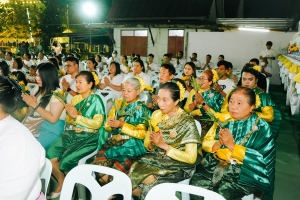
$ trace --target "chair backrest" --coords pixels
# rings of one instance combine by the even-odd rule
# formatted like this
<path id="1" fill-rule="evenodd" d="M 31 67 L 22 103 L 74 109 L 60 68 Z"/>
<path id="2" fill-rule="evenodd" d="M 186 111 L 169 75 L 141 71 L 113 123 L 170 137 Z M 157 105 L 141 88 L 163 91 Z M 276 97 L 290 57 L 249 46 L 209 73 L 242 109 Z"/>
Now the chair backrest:
<path id="1" fill-rule="evenodd" d="M 99 95 L 101 98 L 103 102 L 105 109 L 106 115 L 108 115 L 109 110 L 107 106 L 108 101 L 110 101 L 111 99 L 112 103 L 115 99 L 116 94 L 115 93 L 114 91 L 104 90 L 96 90 L 95 94 Z"/>
<path id="2" fill-rule="evenodd" d="M 152 77 L 151 75 L 150 83 L 152 88 L 155 88 L 158 84 L 159 86 L 159 79 L 158 75 L 153 75 Z"/>
<path id="3" fill-rule="evenodd" d="M 45 163 L 41 171 L 40 172 L 40 179 L 44 179 L 44 183 L 42 188 L 44 189 L 43 192 L 45 195 L 47 192 L 47 191 L 50 180 L 52 169 L 52 164 L 50 160 L 46 158 L 45 161 Z"/>
<path id="4" fill-rule="evenodd" d="M 197 128 L 198 131 L 201 138 L 202 129 L 201 125 L 199 121 L 195 120 L 195 121 Z"/>
<path id="5" fill-rule="evenodd" d="M 115 194 L 119 194 L 123 195 L 124 200 L 131 200 L 132 190 L 132 186 L 131 181 L 128 176 L 124 173 L 120 171 L 111 168 L 95 165 L 88 165 L 84 164 L 86 165 L 81 165 L 77 166 L 70 171 L 67 175 L 64 181 L 61 193 L 60 199 L 68 200 L 72 198 L 72 194 L 74 186 L 77 183 L 81 184 L 87 187 L 91 193 L 92 199 L 99 200 L 107 200 L 111 196 Z M 96 172 L 105 174 L 113 176 L 113 181 L 101 187 L 92 175 L 92 172 Z"/>
<path id="6" fill-rule="evenodd" d="M 38 86 L 36 83 L 28 83 L 27 85 L 31 95 L 32 93 L 33 95 L 33 93 Z"/>
<path id="7" fill-rule="evenodd" d="M 146 200 L 160 200 L 164 199 L 173 200 L 178 200 L 178 199 L 175 194 L 176 194 L 176 191 L 187 193 L 194 194 L 194 195 L 203 196 L 205 200 L 224 200 L 226 199 L 219 194 L 213 191 L 209 190 L 199 187 L 188 185 L 179 184 L 173 183 L 163 183 L 158 185 L 157 185 L 150 190 L 147 195 L 145 199 Z"/>

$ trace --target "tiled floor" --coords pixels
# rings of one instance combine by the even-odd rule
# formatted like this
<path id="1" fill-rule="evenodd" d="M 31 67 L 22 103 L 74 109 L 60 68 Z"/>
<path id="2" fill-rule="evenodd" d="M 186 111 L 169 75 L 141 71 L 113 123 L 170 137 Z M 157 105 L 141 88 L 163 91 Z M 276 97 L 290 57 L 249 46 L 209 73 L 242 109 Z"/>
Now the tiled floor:
<path id="1" fill-rule="evenodd" d="M 272 98 L 281 111 L 282 115 L 282 121 L 280 131 L 278 138 L 276 142 L 276 148 L 277 152 L 276 157 L 276 164 L 275 185 L 274 200 L 295 200 L 300 199 L 300 167 L 299 146 L 296 144 L 299 143 L 296 139 L 300 133 L 300 116 L 292 116 L 290 113 L 290 108 L 285 105 L 286 94 L 283 90 L 283 86 L 273 85 L 270 87 L 270 91 Z"/>

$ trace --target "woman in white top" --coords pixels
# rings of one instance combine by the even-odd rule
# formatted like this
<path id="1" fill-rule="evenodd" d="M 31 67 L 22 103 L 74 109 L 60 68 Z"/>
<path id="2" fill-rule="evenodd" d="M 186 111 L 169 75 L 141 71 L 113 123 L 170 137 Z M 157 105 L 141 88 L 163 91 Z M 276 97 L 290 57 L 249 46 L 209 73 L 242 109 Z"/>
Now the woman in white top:
<path id="1" fill-rule="evenodd" d="M 96 87 L 94 88 L 100 88 L 100 82 L 102 78 L 102 76 L 100 72 L 96 70 L 97 64 L 96 60 L 94 59 L 96 58 L 91 57 L 89 58 L 88 59 L 86 65 L 87 63 L 87 69 L 91 72 L 95 72 L 98 76 L 99 80 L 99 84 L 94 86 Z"/>
<path id="2" fill-rule="evenodd" d="M 52 44 L 52 50 L 54 50 L 56 54 L 56 55 L 60 55 L 62 52 L 62 47 L 60 43 L 56 40 L 54 40 Z"/>
<path id="3" fill-rule="evenodd" d="M 97 61 L 97 66 L 96 67 L 98 70 L 98 72 L 102 72 L 103 68 L 103 65 L 101 56 L 98 54 L 95 56 L 96 63 Z"/>
<path id="4" fill-rule="evenodd" d="M 14 112 L 18 105 L 18 103 L 21 99 L 21 93 L 22 91 L 18 83 L 11 79 L 0 75 L 0 144 L 0 199 L 36 199 L 39 197 L 41 189 L 41 182 L 39 178 L 39 173 L 45 162 L 45 151 L 32 135 L 28 129 L 10 115 L 10 113 Z"/>
<path id="5" fill-rule="evenodd" d="M 120 65 L 121 73 L 126 74 L 130 71 L 130 68 L 128 64 L 127 57 L 126 55 L 122 55 L 121 58 L 121 63 L 123 64 Z"/>
<path id="6" fill-rule="evenodd" d="M 38 132 L 39 135 L 37 139 L 42 145 L 46 150 L 55 140 L 59 138 L 64 130 L 65 120 L 66 114 L 64 108 L 64 102 L 59 98 L 53 95 L 52 92 L 58 88 L 59 88 L 58 81 L 58 75 L 56 67 L 51 63 L 47 62 L 41 64 L 37 67 L 36 78 L 37 83 L 39 87 L 34 93 L 34 95 L 22 94 L 22 97 L 25 103 L 34 110 L 27 115 L 37 118 L 40 117 L 43 121 Z"/>
<path id="7" fill-rule="evenodd" d="M 122 89 L 121 84 L 123 80 L 123 76 L 121 75 L 120 64 L 114 61 L 110 63 L 109 72 L 109 74 L 104 76 L 101 81 L 100 88 L 101 89 L 105 89 L 109 90 L 114 91 L 117 96 L 120 97 Z"/>

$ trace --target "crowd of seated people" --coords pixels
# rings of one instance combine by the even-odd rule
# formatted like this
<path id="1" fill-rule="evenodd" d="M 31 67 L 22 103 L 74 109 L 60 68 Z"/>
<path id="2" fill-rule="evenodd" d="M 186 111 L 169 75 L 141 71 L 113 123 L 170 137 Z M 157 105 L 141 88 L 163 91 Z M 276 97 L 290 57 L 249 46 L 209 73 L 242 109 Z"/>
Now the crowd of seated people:
<path id="1" fill-rule="evenodd" d="M 280 114 L 269 94 L 265 93 L 264 82 L 270 75 L 265 59 L 262 67 L 258 66 L 259 60 L 253 59 L 242 67 L 240 81 L 232 72 L 232 63 L 224 60 L 224 56 L 220 54 L 216 70 L 209 54 L 206 58 L 206 64 L 197 60 L 197 54 L 193 53 L 190 62 L 183 58 L 183 51 L 178 52 L 175 60 L 170 54 L 165 54 L 161 65 L 153 63 L 154 54 L 149 54 L 145 64 L 136 53 L 128 64 L 126 55 L 119 59 L 115 50 L 110 58 L 106 60 L 102 54 L 87 59 L 87 70 L 81 70 L 79 60 L 71 55 L 65 58 L 64 75 L 61 71 L 60 61 L 53 57 L 33 68 L 31 73 L 37 86 L 30 94 L 24 90 L 27 80 L 20 61 L 15 59 L 12 66 L 16 72 L 11 72 L 5 61 L 0 62 L 0 128 L 11 125 L 0 137 L 6 138 L 6 134 L 17 134 L 18 130 L 27 130 L 22 132 L 27 139 L 23 141 L 15 140 L 21 147 L 27 148 L 27 144 L 37 151 L 31 158 L 36 166 L 28 171 L 28 189 L 19 194 L 20 199 L 26 199 L 35 185 L 36 178 L 46 157 L 52 162 L 52 173 L 58 184 L 47 198 L 52 199 L 60 196 L 66 174 L 78 165 L 79 160 L 97 150 L 98 152 L 88 163 L 116 169 L 128 175 L 132 182 L 132 193 L 136 198 L 144 199 L 150 189 L 161 183 L 177 183 L 186 179 L 191 179 L 190 184 L 217 192 L 227 199 L 241 199 L 244 195 L 254 194 L 263 199 L 273 199 L 275 164 L 275 141 L 279 126 L 273 125 L 280 120 Z M 96 89 L 114 91 L 116 98 L 106 117 L 105 106 L 100 96 L 94 93 Z M 105 174 L 96 174 L 96 179 L 100 185 L 109 184 L 113 178 Z M 151 88 L 151 103 L 140 101 L 140 95 Z M 3 173 L 8 173 L 10 167 L 15 161 L 8 159 L 3 166 Z M 0 191 L 0 197 L 7 198 L 14 194 Z M 12 148 L 6 149 L 0 147 L 0 154 L 4 155 Z M 152 81 L 156 76 L 158 85 L 152 89 Z M 202 131 L 198 132 L 196 121 L 200 122 Z M 102 73 L 106 66 L 103 62 L 108 65 L 106 73 Z M 35 191 L 34 195 L 38 197 L 40 193 Z M 200 199 L 196 196 L 190 196 L 194 199 Z M 27 165 L 23 170 L 29 170 Z M 6 185 L 1 180 L 0 185 Z M 111 198 L 118 199 L 118 195 Z M 18 179 L 16 174 L 14 182 Z"/>

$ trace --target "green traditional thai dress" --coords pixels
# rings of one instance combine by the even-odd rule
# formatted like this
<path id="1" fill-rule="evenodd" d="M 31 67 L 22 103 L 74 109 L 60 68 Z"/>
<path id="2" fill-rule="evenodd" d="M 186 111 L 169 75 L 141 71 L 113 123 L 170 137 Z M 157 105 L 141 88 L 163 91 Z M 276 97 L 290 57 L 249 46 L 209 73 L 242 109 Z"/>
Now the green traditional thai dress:
<path id="1" fill-rule="evenodd" d="M 105 111 L 103 103 L 101 99 L 98 95 L 92 93 L 88 97 L 84 99 L 80 94 L 73 97 L 71 103 L 76 109 L 79 114 L 75 119 L 71 118 L 68 114 L 66 120 L 70 125 L 66 131 L 62 133 L 62 136 L 53 143 L 49 148 L 46 153 L 47 158 L 51 159 L 54 158 L 58 158 L 60 165 L 60 170 L 65 171 L 69 171 L 73 168 L 78 165 L 78 161 L 82 158 L 88 155 L 97 149 L 101 148 L 102 145 L 106 142 L 107 138 L 107 134 L 102 126 L 105 121 Z"/>
<path id="2" fill-rule="evenodd" d="M 111 109 L 108 118 L 115 118 L 124 121 L 123 128 L 113 129 L 106 123 L 104 128 L 113 136 L 102 147 L 96 156 L 92 164 L 104 166 L 116 169 L 121 171 L 127 174 L 132 164 L 135 159 L 136 159 L 147 151 L 144 147 L 143 141 L 145 137 L 147 132 L 148 126 L 145 121 L 145 118 L 150 118 L 151 112 L 149 108 L 141 102 L 139 100 L 135 102 L 128 104 L 121 100 L 115 102 L 123 111 L 116 116 L 116 111 L 115 106 Z"/>
<path id="3" fill-rule="evenodd" d="M 203 143 L 203 150 L 208 152 L 203 161 L 201 167 L 197 168 L 197 170 L 190 182 L 191 185 L 197 186 L 216 191 L 227 199 L 233 200 L 236 199 L 240 199 L 244 196 L 253 193 L 258 190 L 265 193 L 263 199 L 273 199 L 273 195 L 275 174 L 275 146 L 273 137 L 268 123 L 259 117 L 255 113 L 245 120 L 233 120 L 229 113 L 223 113 L 223 120 L 228 119 L 232 119 L 223 128 L 228 128 L 233 136 L 235 143 L 234 151 L 232 153 L 227 147 L 223 146 L 215 152 L 212 152 L 212 147 L 219 138 L 219 131 L 220 129 L 216 122 L 205 137 Z M 201 199 L 200 197 L 192 196 L 192 199 Z M 226 155 L 225 158 L 221 155 Z"/>
<path id="4" fill-rule="evenodd" d="M 266 121 L 269 122 L 270 127 L 273 134 L 274 138 L 277 138 L 278 136 L 281 120 L 281 115 L 280 110 L 276 108 L 275 104 L 271 98 L 269 94 L 264 92 L 258 88 L 253 88 L 254 93 L 255 91 L 256 97 L 256 107 L 254 111 L 255 111 L 257 115 Z M 228 97 L 231 91 L 228 93 L 222 106 L 221 112 L 224 113 L 228 112 Z"/>
<path id="5" fill-rule="evenodd" d="M 191 112 L 191 113 L 196 120 L 200 122 L 202 130 L 202 137 L 204 137 L 209 129 L 210 129 L 213 123 L 210 119 L 211 119 L 203 108 L 199 105 L 193 110 L 189 110 L 189 106 L 195 99 L 195 89 L 191 90 L 188 98 L 184 107 L 185 112 Z M 224 99 L 222 95 L 218 92 L 213 89 L 210 89 L 206 91 L 200 88 L 198 92 L 202 94 L 204 100 L 207 105 L 216 112 L 219 112 L 224 101 Z"/>
<path id="6" fill-rule="evenodd" d="M 164 142 L 170 146 L 167 152 L 157 147 L 152 150 L 148 149 L 148 145 L 150 142 L 150 132 L 147 133 L 144 144 L 146 148 L 150 151 L 144 155 L 132 165 L 128 175 L 131 179 L 133 184 L 133 189 L 137 188 L 142 190 L 141 199 L 144 199 L 149 190 L 156 185 L 167 182 L 171 182 L 176 183 L 191 177 L 196 165 L 200 162 L 201 156 L 197 153 L 199 152 L 200 136 L 193 118 L 181 109 L 179 109 L 179 113 L 176 115 L 170 118 L 159 110 L 154 112 L 151 119 L 158 121 L 158 126 L 162 132 Z"/>

